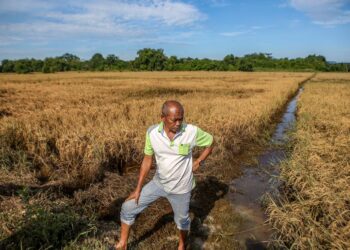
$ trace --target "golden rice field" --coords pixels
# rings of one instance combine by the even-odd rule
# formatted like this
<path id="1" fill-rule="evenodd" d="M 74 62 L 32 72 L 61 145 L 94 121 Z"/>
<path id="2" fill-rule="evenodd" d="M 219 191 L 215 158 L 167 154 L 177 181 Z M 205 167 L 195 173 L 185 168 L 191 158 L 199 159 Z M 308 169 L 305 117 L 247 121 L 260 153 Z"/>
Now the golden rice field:
<path id="1" fill-rule="evenodd" d="M 293 148 L 290 159 L 282 165 L 281 177 L 285 184 L 285 194 L 282 200 L 271 203 L 269 207 L 270 221 L 276 230 L 280 245 L 292 249 L 350 249 L 350 74 L 319 74 L 305 85 L 305 89 L 298 104 L 298 119 L 296 128 L 293 134 L 294 139 Z"/>
<path id="2" fill-rule="evenodd" d="M 3 115 L 0 125 L 2 140 L 6 155 L 16 154 L 3 161 L 10 174 L 3 181 L 13 180 L 15 170 L 30 171 L 26 181 L 45 181 L 63 180 L 64 185 L 83 186 L 98 179 L 103 171 L 103 167 L 138 163 L 142 154 L 145 132 L 149 125 L 159 122 L 161 104 L 167 99 L 175 98 L 183 103 L 186 111 L 186 121 L 200 126 L 214 134 L 217 144 L 216 155 L 221 157 L 232 151 L 240 151 L 244 144 L 255 139 L 264 127 L 268 127 L 272 116 L 280 109 L 287 99 L 298 88 L 298 83 L 311 74 L 265 73 L 246 74 L 242 73 L 200 73 L 70 73 L 64 74 L 23 76 L 19 75 L 1 75 L 1 112 L 9 115 Z M 23 172 L 20 172 L 16 179 L 23 177 Z"/>
<path id="3" fill-rule="evenodd" d="M 66 73 L 21 75 L 0 73 L 0 241 L 10 249 L 34 247 L 74 249 L 86 246 L 103 250 L 104 244 L 113 243 L 117 234 L 120 205 L 136 184 L 138 164 L 142 158 L 146 128 L 159 121 L 161 104 L 168 99 L 177 99 L 184 104 L 186 122 L 195 124 L 213 134 L 216 147 L 204 170 L 198 174 L 198 188 L 193 196 L 198 206 L 192 206 L 194 239 L 199 239 L 210 248 L 211 244 L 229 244 L 226 239 L 200 231 L 203 221 L 215 221 L 222 212 L 217 206 L 227 191 L 227 182 L 239 175 L 239 156 L 246 154 L 253 145 L 262 144 L 269 135 L 274 119 L 302 82 L 311 77 L 310 73 L 173 72 L 105 73 Z M 148 213 L 140 216 L 131 237 L 135 247 L 142 249 L 154 249 L 154 244 L 164 249 L 173 249 L 176 231 L 171 219 L 171 209 L 162 200 L 149 208 Z M 337 132 L 341 130 L 339 117 L 348 115 L 348 109 L 334 110 L 337 120 L 330 116 L 333 106 L 324 105 L 314 114 L 312 103 L 307 97 L 308 91 L 313 98 L 320 98 L 311 92 L 323 84 L 327 87 L 316 93 L 324 93 L 324 98 L 335 98 L 333 103 L 340 103 L 341 98 L 336 98 L 336 93 L 348 95 L 348 87 L 342 84 L 311 83 L 306 89 L 301 103 L 311 109 L 309 116 L 316 114 L 326 130 Z M 317 79 L 327 81 L 330 76 L 321 74 Z M 308 149 L 332 145 L 323 143 L 320 138 L 320 144 Z M 329 95 L 329 88 L 337 91 Z M 331 74 L 331 80 L 338 75 Z M 341 122 L 349 122 L 345 117 Z M 324 154 L 332 154 L 325 149 Z M 221 219 L 223 225 L 228 222 Z M 341 138 L 336 136 L 334 142 Z"/>

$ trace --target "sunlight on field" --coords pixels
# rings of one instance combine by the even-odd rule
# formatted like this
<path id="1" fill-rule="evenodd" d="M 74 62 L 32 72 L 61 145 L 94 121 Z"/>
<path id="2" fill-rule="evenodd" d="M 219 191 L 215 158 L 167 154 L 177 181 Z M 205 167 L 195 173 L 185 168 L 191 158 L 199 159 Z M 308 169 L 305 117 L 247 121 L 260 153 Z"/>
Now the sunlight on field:
<path id="1" fill-rule="evenodd" d="M 85 74 L 75 73 L 49 75 L 17 76 L 1 76 L 2 113 L 10 114 L 1 118 L 1 135 L 7 143 L 16 144 L 16 152 L 22 151 L 21 158 L 11 157 L 3 163 L 14 169 L 20 168 L 26 165 L 33 170 L 40 170 L 39 177 L 44 180 L 62 179 L 83 185 L 89 183 L 98 177 L 103 165 L 108 165 L 109 161 L 130 163 L 139 161 L 142 154 L 143 142 L 146 129 L 152 124 L 159 122 L 160 107 L 165 100 L 176 98 L 184 104 L 187 122 L 196 124 L 213 133 L 218 144 L 216 154 L 221 156 L 232 150 L 239 151 L 245 141 L 254 140 L 262 127 L 267 126 L 272 115 L 280 108 L 290 94 L 295 91 L 300 81 L 306 78 L 309 74 L 265 73 L 246 74 L 242 73 L 195 73 L 89 73 Z M 7 153 L 11 154 L 11 148 Z"/>
<path id="2" fill-rule="evenodd" d="M 295 143 L 290 160 L 283 164 L 282 171 L 282 178 L 286 183 L 286 200 L 280 205 L 273 203 L 269 207 L 272 224 L 277 230 L 281 240 L 288 243 L 287 248 L 302 249 L 349 249 L 350 217 L 349 205 L 350 201 L 350 175 L 350 107 L 350 74 L 320 74 L 306 85 L 298 106 L 298 121 L 295 133 Z"/>
<path id="3" fill-rule="evenodd" d="M 0 125 L 1 169 L 0 182 L 4 193 L 18 192 L 15 187 L 20 189 L 19 199 L 13 197 L 3 202 L 4 207 L 13 207 L 17 216 L 12 217 L 4 209 L 0 215 L 4 222 L 0 237 L 6 237 L 16 231 L 27 201 L 45 207 L 67 206 L 89 218 L 94 214 L 107 218 L 115 218 L 117 203 L 125 197 L 134 185 L 136 176 L 135 165 L 139 163 L 143 153 L 144 138 L 147 127 L 159 121 L 161 104 L 168 99 L 177 99 L 184 104 L 186 122 L 197 125 L 213 134 L 216 144 L 215 151 L 202 175 L 229 180 L 238 175 L 238 170 L 231 167 L 230 162 L 234 157 L 266 137 L 274 116 L 281 111 L 288 98 L 296 91 L 300 83 L 312 75 L 311 73 L 240 73 L 218 72 L 170 72 L 151 73 L 71 73 L 16 75 L 6 74 L 0 75 Z M 70 198 L 51 195 L 52 202 L 48 198 L 49 194 L 33 194 L 21 185 L 30 185 L 35 191 L 41 183 L 49 190 L 54 187 L 70 196 Z M 155 224 L 160 209 L 151 209 L 155 216 L 144 220 L 150 225 Z M 212 186 L 220 186 L 217 180 L 209 180 Z M 83 230 L 92 230 L 87 221 Z M 79 220 L 74 216 L 68 217 L 75 222 Z M 125 176 L 114 173 L 117 169 Z M 44 213 L 48 218 L 54 215 Z"/>

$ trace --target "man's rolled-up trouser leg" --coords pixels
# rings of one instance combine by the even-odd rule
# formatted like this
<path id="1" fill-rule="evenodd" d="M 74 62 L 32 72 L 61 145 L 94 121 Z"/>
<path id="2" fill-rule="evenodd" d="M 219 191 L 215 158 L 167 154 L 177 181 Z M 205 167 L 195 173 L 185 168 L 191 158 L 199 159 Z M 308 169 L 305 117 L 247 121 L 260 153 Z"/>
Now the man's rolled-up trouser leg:
<path id="1" fill-rule="evenodd" d="M 191 191 L 187 193 L 183 194 L 168 194 L 166 197 L 170 203 L 172 207 L 174 214 L 174 220 L 179 230 L 189 230 L 191 221 L 189 215 L 189 207 L 191 195 Z"/>
<path id="2" fill-rule="evenodd" d="M 151 181 L 145 185 L 142 189 L 140 195 L 138 204 L 136 204 L 136 200 L 134 199 L 126 201 L 123 203 L 120 215 L 121 221 L 122 222 L 128 225 L 132 225 L 135 221 L 135 217 L 151 204 L 152 202 L 161 197 L 164 197 L 166 194 L 163 190 L 152 181 Z"/>

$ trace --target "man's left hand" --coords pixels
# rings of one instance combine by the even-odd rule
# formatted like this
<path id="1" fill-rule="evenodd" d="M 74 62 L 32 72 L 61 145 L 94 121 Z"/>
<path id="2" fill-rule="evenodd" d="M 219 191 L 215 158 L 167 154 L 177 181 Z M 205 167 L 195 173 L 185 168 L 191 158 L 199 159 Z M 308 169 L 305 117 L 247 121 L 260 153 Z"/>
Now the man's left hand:
<path id="1" fill-rule="evenodd" d="M 193 162 L 192 171 L 193 172 L 197 171 L 199 169 L 200 165 L 200 161 L 197 160 Z"/>

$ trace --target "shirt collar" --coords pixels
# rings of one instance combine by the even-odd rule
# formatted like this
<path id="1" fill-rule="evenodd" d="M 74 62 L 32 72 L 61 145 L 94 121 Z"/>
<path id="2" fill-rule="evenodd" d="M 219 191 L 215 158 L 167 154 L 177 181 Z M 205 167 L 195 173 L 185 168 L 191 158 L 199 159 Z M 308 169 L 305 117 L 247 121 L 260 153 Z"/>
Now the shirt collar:
<path id="1" fill-rule="evenodd" d="M 158 132 L 162 132 L 164 128 L 164 124 L 162 120 L 159 124 Z M 181 126 L 180 132 L 185 132 L 185 130 L 187 126 L 187 125 L 184 121 Z"/>

